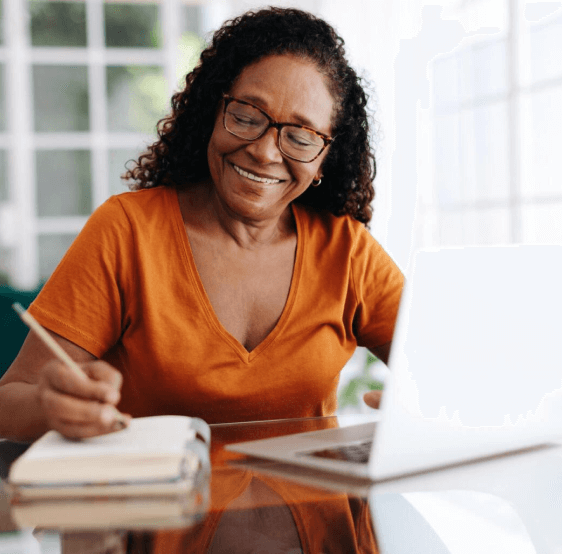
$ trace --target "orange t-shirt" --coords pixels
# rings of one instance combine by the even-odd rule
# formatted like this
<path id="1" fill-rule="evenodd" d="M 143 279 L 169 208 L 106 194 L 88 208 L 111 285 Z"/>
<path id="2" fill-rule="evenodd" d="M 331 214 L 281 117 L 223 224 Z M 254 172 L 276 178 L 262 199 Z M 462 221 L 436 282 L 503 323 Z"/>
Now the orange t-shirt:
<path id="1" fill-rule="evenodd" d="M 122 400 L 118 408 L 135 416 L 179 414 L 201 417 L 209 423 L 329 415 L 334 413 L 339 373 L 358 345 L 374 348 L 391 341 L 403 282 L 402 273 L 362 224 L 347 216 L 338 217 L 293 204 L 298 238 L 296 258 L 289 296 L 282 315 L 272 332 L 250 353 L 224 329 L 214 313 L 196 269 L 175 190 L 161 187 L 113 196 L 94 212 L 29 310 L 46 327 L 113 365 L 123 373 Z"/>

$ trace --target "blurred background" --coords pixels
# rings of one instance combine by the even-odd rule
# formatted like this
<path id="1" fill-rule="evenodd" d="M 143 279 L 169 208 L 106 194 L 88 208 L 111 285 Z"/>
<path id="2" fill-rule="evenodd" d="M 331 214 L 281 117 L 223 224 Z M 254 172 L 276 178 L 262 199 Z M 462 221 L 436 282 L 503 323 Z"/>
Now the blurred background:
<path id="1" fill-rule="evenodd" d="M 534 2 L 520 0 L 295 0 L 275 4 L 308 10 L 330 21 L 346 42 L 351 63 L 366 80 L 376 123 L 375 143 L 378 167 L 374 218 L 370 230 L 405 271 L 416 247 L 505 243 L 562 243 L 562 180 L 558 167 L 562 137 L 562 2 Z M 169 110 L 169 98 L 195 63 L 211 32 L 225 20 L 263 3 L 239 0 L 0 0 L 0 290 L 29 300 L 49 276 L 91 212 L 109 196 L 128 190 L 120 177 L 128 160 L 136 157 L 155 137 L 155 124 Z M 343 371 L 340 402 L 341 410 L 360 410 L 359 392 L 374 386 L 383 371 L 361 349 Z M 3 351 L 14 342 L 2 332 Z M 13 321 L 0 315 L 0 326 L 12 327 Z"/>

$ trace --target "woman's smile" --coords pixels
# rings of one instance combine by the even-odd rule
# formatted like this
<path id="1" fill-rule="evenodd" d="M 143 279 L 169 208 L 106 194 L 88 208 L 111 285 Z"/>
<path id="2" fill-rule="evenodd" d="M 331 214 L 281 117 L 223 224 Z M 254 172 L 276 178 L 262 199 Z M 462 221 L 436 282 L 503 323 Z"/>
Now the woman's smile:
<path id="1" fill-rule="evenodd" d="M 253 173 L 247 171 L 234 164 L 232 164 L 235 171 L 240 175 L 249 179 L 260 183 L 269 184 L 278 184 L 283 181 L 280 179 L 269 178 L 265 177 L 261 177 Z"/>

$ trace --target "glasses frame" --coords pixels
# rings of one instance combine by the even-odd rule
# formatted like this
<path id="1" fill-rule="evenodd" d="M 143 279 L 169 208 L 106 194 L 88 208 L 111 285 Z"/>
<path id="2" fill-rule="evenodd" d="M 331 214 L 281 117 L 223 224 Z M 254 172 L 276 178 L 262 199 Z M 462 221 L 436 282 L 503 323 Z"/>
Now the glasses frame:
<path id="1" fill-rule="evenodd" d="M 251 142 L 259 139 L 272 127 L 277 128 L 277 147 L 284 156 L 292 160 L 302 163 L 310 163 L 318 158 L 333 141 L 335 137 L 331 137 L 315 130 L 307 126 L 293 123 L 287 123 L 277 122 L 268 114 L 265 111 L 251 103 L 234 97 L 227 94 L 223 94 L 224 105 L 223 112 L 223 126 L 228 133 L 238 138 Z M 268 126 L 256 137 L 252 139 L 247 139 L 236 134 L 227 128 L 226 123 L 226 113 L 228 105 L 233 101 L 250 106 L 257 110 L 265 116 L 269 122 Z M 315 157 L 310 160 L 302 161 L 286 153 L 282 148 L 280 142 L 280 136 L 282 128 L 287 126 L 294 127 L 306 130 L 320 137 L 323 141 L 324 145 Z"/>

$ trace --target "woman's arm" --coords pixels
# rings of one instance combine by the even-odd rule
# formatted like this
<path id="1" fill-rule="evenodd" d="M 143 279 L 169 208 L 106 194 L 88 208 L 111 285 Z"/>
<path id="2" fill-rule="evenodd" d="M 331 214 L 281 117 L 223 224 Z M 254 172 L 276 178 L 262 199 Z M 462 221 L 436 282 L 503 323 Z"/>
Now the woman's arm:
<path id="1" fill-rule="evenodd" d="M 93 355 L 75 344 L 54 333 L 48 332 L 74 360 L 79 363 L 89 379 L 81 379 L 54 357 L 50 350 L 30 331 L 15 360 L 0 381 L 0 437 L 21 441 L 34 440 L 50 429 L 56 429 L 67 437 L 78 438 L 108 433 L 114 430 L 115 421 L 114 412 L 108 405 L 116 405 L 120 398 L 121 374 L 106 363 L 95 359 Z"/>

